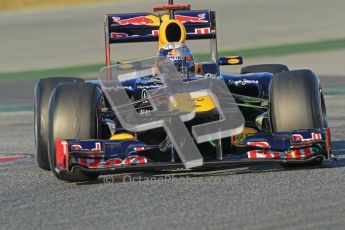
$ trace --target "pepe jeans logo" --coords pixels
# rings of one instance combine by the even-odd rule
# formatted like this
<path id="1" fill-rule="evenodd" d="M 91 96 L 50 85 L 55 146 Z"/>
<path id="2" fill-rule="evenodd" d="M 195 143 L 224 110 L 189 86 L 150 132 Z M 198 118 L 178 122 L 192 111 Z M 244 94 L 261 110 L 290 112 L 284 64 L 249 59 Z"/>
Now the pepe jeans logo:
<path id="1" fill-rule="evenodd" d="M 243 86 L 247 84 L 257 84 L 259 83 L 258 80 L 250 80 L 246 79 L 242 79 L 240 80 L 229 80 L 229 82 L 227 82 L 231 85 L 235 85 L 236 86 L 241 85 Z"/>
<path id="2" fill-rule="evenodd" d="M 114 89 L 113 91 L 103 90 L 118 119 L 122 126 L 126 129 L 133 132 L 140 132 L 156 128 L 163 127 L 185 167 L 190 168 L 203 165 L 203 159 L 193 139 L 199 143 L 235 135 L 242 132 L 244 125 L 244 119 L 242 114 L 236 104 L 224 81 L 217 78 L 212 78 L 183 82 L 178 73 L 173 62 L 164 57 L 144 60 L 141 66 L 151 66 L 151 69 L 144 71 L 135 71 L 136 74 L 130 73 L 126 70 L 118 70 L 118 68 L 104 69 L 101 73 L 100 85 L 104 89 Z M 145 113 L 138 113 L 121 83 L 140 77 L 147 77 L 148 75 L 138 77 L 138 73 L 151 73 L 153 72 L 160 74 L 158 75 L 162 82 L 162 87 L 154 90 L 147 91 L 147 98 L 153 109 Z M 192 127 L 191 134 L 187 129 L 184 122 L 191 120 L 196 116 L 196 106 L 193 99 L 205 96 L 210 96 L 220 116 L 220 120 L 198 125 Z"/>

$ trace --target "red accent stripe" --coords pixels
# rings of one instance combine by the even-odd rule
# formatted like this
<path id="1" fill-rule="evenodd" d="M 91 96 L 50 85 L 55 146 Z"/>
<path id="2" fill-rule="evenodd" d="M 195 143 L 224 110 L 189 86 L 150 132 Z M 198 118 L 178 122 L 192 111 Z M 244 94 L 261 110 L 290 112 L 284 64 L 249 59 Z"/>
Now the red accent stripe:
<path id="1" fill-rule="evenodd" d="M 311 149 L 310 148 L 307 148 L 303 149 L 303 150 L 305 157 L 307 157 L 311 155 Z"/>
<path id="2" fill-rule="evenodd" d="M 280 159 L 280 154 L 278 153 L 273 153 L 274 159 Z"/>
<path id="3" fill-rule="evenodd" d="M 106 35 L 105 47 L 106 63 L 106 67 L 110 67 L 111 65 L 110 51 L 109 36 L 110 35 Z M 111 72 L 110 68 L 107 68 L 107 80 L 111 80 Z"/>
<path id="4" fill-rule="evenodd" d="M 286 154 L 285 158 L 288 159 L 292 159 L 292 153 L 287 153 L 289 154 Z"/>
<path id="5" fill-rule="evenodd" d="M 320 133 L 312 133 L 312 139 L 314 140 L 318 140 L 322 139 L 322 137 Z"/>
<path id="6" fill-rule="evenodd" d="M 253 150 L 248 152 L 249 154 L 249 158 L 257 159 L 255 158 L 257 158 L 256 151 L 257 150 Z"/>
<path id="7" fill-rule="evenodd" d="M 295 159 L 301 159 L 301 152 L 298 150 L 294 150 L 295 155 Z"/>
<path id="8" fill-rule="evenodd" d="M 26 157 L 1 157 L 0 159 L 0 163 L 5 163 L 18 160 L 24 159 Z"/>
<path id="9" fill-rule="evenodd" d="M 264 153 L 264 158 L 269 159 L 273 158 L 272 154 L 268 153 Z"/>
<path id="10" fill-rule="evenodd" d="M 80 158 L 80 164 L 85 166 L 88 167 L 89 166 L 87 160 L 88 159 Z"/>
<path id="11" fill-rule="evenodd" d="M 331 152 L 332 146 L 331 139 L 331 135 L 330 128 L 325 128 L 326 132 L 326 139 L 328 147 L 329 152 Z"/>
<path id="12" fill-rule="evenodd" d="M 64 147 L 62 143 L 62 142 L 66 142 L 63 140 L 57 140 L 55 141 L 56 147 L 56 165 L 64 165 Z"/>
<path id="13" fill-rule="evenodd" d="M 302 135 L 298 134 L 294 134 L 293 136 L 292 134 L 292 138 L 293 142 L 300 142 L 304 140 Z"/>
<path id="14" fill-rule="evenodd" d="M 94 162 L 93 162 L 89 164 L 91 168 L 98 168 L 99 164 L 101 161 L 100 159 L 95 159 Z"/>
<path id="15" fill-rule="evenodd" d="M 154 36 L 159 36 L 159 30 L 153 30 L 152 33 Z"/>
<path id="16" fill-rule="evenodd" d="M 106 167 L 110 167 L 117 166 L 121 165 L 122 161 L 122 160 L 117 158 L 115 159 L 111 159 L 105 162 L 104 166 Z"/>

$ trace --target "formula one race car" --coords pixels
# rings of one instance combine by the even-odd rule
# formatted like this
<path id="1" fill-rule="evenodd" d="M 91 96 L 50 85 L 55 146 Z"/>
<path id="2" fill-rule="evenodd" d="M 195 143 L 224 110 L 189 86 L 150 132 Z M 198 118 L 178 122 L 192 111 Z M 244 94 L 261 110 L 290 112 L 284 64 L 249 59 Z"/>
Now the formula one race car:
<path id="1" fill-rule="evenodd" d="M 186 168 L 193 169 L 276 163 L 286 166 L 299 166 L 317 165 L 331 158 L 331 142 L 323 93 L 317 76 L 310 70 L 289 70 L 287 66 L 279 64 L 254 65 L 243 67 L 239 75 L 220 73 L 220 66 L 243 64 L 240 56 L 217 57 L 216 15 L 214 11 L 206 10 L 191 10 L 189 4 L 175 4 L 169 0 L 169 4 L 154 6 L 154 13 L 141 13 L 109 14 L 105 16 L 105 27 L 106 67 L 102 69 L 98 80 L 86 81 L 79 78 L 58 77 L 41 79 L 37 84 L 35 90 L 35 133 L 38 165 L 41 169 L 52 170 L 58 179 L 71 182 L 96 180 L 99 175 L 137 171 Z M 110 44 L 158 41 L 157 57 L 140 61 L 122 62 L 112 65 L 110 55 Z M 191 51 L 186 44 L 186 40 L 207 39 L 211 41 L 210 61 L 196 64 Z"/>

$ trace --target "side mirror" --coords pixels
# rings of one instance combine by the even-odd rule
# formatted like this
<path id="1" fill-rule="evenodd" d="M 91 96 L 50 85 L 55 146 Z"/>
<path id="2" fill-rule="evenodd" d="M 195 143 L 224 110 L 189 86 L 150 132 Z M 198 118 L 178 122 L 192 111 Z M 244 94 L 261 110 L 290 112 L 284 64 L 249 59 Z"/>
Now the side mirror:
<path id="1" fill-rule="evenodd" d="M 218 60 L 218 65 L 239 65 L 243 64 L 243 58 L 240 56 L 228 56 L 224 57 L 220 57 Z"/>

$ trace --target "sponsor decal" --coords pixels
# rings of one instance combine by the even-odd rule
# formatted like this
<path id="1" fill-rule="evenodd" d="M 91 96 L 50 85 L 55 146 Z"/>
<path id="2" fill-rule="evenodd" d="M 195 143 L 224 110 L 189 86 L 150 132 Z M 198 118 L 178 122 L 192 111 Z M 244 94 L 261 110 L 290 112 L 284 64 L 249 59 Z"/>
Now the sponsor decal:
<path id="1" fill-rule="evenodd" d="M 322 137 L 320 133 L 311 133 L 312 137 L 307 139 L 304 139 L 302 135 L 298 134 L 293 134 L 291 138 L 292 143 L 307 142 L 317 140 L 321 140 L 322 138 Z"/>
<path id="2" fill-rule="evenodd" d="M 169 51 L 167 55 L 167 59 L 168 57 L 171 61 L 182 60 L 182 58 L 179 51 L 175 49 L 174 49 L 170 51 Z"/>
<path id="3" fill-rule="evenodd" d="M 80 164 L 89 168 L 102 168 L 100 167 L 101 163 L 101 159 L 91 159 L 79 158 L 79 162 Z"/>
<path id="4" fill-rule="evenodd" d="M 250 80 L 246 79 L 242 79 L 240 80 L 229 80 L 229 82 L 227 82 L 231 85 L 235 85 L 236 86 L 241 85 L 243 86 L 247 84 L 257 84 L 260 82 L 257 80 Z"/>
<path id="5" fill-rule="evenodd" d="M 155 15 L 141 15 L 143 16 L 139 16 L 130 18 L 124 18 L 116 16 L 115 16 L 111 18 L 113 23 L 111 26 L 135 25 L 139 26 L 141 25 L 158 26 L 160 25 L 160 18 Z M 180 15 L 175 15 L 175 19 L 179 21 L 184 24 L 185 23 L 209 23 L 209 22 L 206 18 L 206 13 L 201 13 L 196 16 Z M 166 14 L 161 16 L 161 21 L 165 21 L 169 19 L 169 15 L 166 15 Z M 205 33 L 207 33 L 207 29 L 209 29 L 210 28 L 205 28 Z M 156 33 L 152 35 L 156 35 Z"/>
<path id="6" fill-rule="evenodd" d="M 252 150 L 247 152 L 248 158 L 253 159 L 277 159 L 284 158 L 282 157 L 286 154 L 282 152 L 276 152 L 260 150 Z"/>
<path id="7" fill-rule="evenodd" d="M 140 16 L 131 18 L 123 19 L 119 18 L 121 17 L 112 17 L 113 21 L 115 24 L 116 25 L 150 25 L 155 24 L 155 21 L 151 18 L 147 16 Z"/>
<path id="8" fill-rule="evenodd" d="M 309 157 L 312 154 L 320 152 L 319 149 L 315 148 L 305 148 L 303 149 L 298 149 L 285 152 L 272 151 L 267 149 L 257 150 L 252 150 L 247 152 L 247 154 L 248 158 L 253 159 L 301 159 Z"/>
<path id="9" fill-rule="evenodd" d="M 56 168 L 57 170 L 61 170 L 65 169 L 65 166 L 68 165 L 69 152 L 68 151 L 68 145 L 67 141 L 63 140 L 57 140 L 55 141 L 56 147 Z"/>
<path id="10" fill-rule="evenodd" d="M 232 65 L 239 64 L 240 62 L 240 60 L 235 58 L 230 58 L 228 61 L 228 63 Z"/>
<path id="11" fill-rule="evenodd" d="M 125 38 L 129 36 L 128 34 L 124 33 L 120 33 L 112 32 L 110 35 L 111 38 Z"/>
<path id="12" fill-rule="evenodd" d="M 148 163 L 148 159 L 146 157 L 137 155 L 133 155 L 129 156 L 124 159 L 116 158 L 110 159 L 106 161 L 105 162 L 100 159 L 89 159 L 79 158 L 78 162 L 82 165 L 88 168 L 106 168 L 118 166 L 130 166 Z"/>
<path id="13" fill-rule="evenodd" d="M 72 145 L 71 147 L 71 151 L 92 151 L 90 152 L 95 151 L 101 151 L 101 144 L 100 142 L 96 142 L 95 144 L 95 148 L 91 149 L 92 150 L 88 149 L 83 149 L 81 145 Z"/>
<path id="14" fill-rule="evenodd" d="M 175 15 L 175 19 L 179 21 L 184 24 L 185 23 L 189 22 L 194 23 L 208 23 L 208 20 L 205 20 L 205 15 L 207 14 L 203 13 L 202 13 L 197 16 L 198 17 L 193 16 L 177 15 Z"/>
<path id="15" fill-rule="evenodd" d="M 152 87 L 150 86 L 142 85 L 138 85 L 137 88 L 140 89 L 148 89 Z"/>
<path id="16" fill-rule="evenodd" d="M 155 36 L 159 36 L 159 30 L 152 30 L 152 35 Z"/>
<path id="17" fill-rule="evenodd" d="M 147 163 L 147 161 L 146 157 L 142 156 L 134 155 L 128 157 L 122 161 L 122 165 L 128 165 L 128 166 L 132 165 L 143 164 Z"/>
<path id="18" fill-rule="evenodd" d="M 247 137 L 252 136 L 258 133 L 258 131 L 252 128 L 245 127 L 247 128 L 244 128 L 243 132 L 234 136 L 231 137 L 232 143 L 234 145 L 240 147 L 244 146 L 245 145 L 241 143 L 247 138 Z"/>
<path id="19" fill-rule="evenodd" d="M 122 162 L 122 159 L 116 158 L 108 160 L 104 163 L 105 168 L 106 167 L 108 167 L 121 166 Z"/>
<path id="20" fill-rule="evenodd" d="M 270 148 L 270 146 L 268 142 L 247 142 L 247 146 L 260 148 L 265 149 L 265 150 Z"/>
<path id="21" fill-rule="evenodd" d="M 209 28 L 199 28 L 195 29 L 195 34 L 210 34 L 211 29 Z"/>

